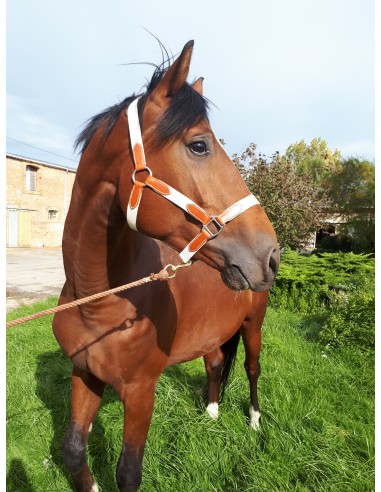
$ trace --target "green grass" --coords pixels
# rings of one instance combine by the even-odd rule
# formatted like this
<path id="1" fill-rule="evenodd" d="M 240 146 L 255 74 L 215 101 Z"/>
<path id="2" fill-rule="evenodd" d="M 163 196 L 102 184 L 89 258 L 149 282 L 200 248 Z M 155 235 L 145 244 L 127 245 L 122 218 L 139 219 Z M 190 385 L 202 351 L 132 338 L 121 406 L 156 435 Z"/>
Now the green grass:
<path id="1" fill-rule="evenodd" d="M 362 492 L 374 490 L 374 374 L 373 359 L 369 356 L 354 360 L 349 351 L 325 354 L 313 338 L 318 321 L 270 308 L 265 320 L 261 360 L 262 374 L 259 383 L 259 392 L 262 414 L 262 430 L 256 434 L 248 425 L 248 385 L 243 367 L 243 348 L 240 344 L 236 366 L 222 404 L 219 421 L 211 421 L 205 414 L 204 392 L 205 376 L 202 359 L 168 368 L 159 380 L 154 414 L 145 451 L 142 492 L 204 492 L 258 491 L 262 492 L 287 491 Z M 70 413 L 70 363 L 60 351 L 51 332 L 51 316 L 8 329 L 7 338 L 7 491 L 12 492 L 71 491 L 70 482 L 62 464 L 60 448 Z M 88 461 L 102 492 L 117 491 L 114 475 L 121 446 L 123 420 L 122 405 L 112 390 L 108 389 L 89 438 Z M 14 311 L 8 318 L 15 318 L 44 309 L 54 304 L 54 298 L 46 303 Z"/>

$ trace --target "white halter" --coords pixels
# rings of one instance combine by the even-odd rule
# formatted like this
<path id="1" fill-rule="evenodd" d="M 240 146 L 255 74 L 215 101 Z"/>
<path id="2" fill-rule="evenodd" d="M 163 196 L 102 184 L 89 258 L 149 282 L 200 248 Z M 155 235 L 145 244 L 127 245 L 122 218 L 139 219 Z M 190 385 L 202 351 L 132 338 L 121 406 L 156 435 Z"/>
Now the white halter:
<path id="1" fill-rule="evenodd" d="M 137 106 L 139 98 L 136 98 L 129 106 L 127 112 L 130 138 L 134 161 L 135 169 L 132 176 L 132 180 L 134 185 L 129 200 L 127 210 L 127 220 L 130 228 L 137 230 L 137 219 L 138 211 L 144 187 L 148 187 L 157 193 L 170 201 L 196 219 L 201 222 L 202 226 L 200 233 L 179 253 L 181 258 L 184 263 L 188 262 L 193 255 L 209 240 L 217 236 L 222 230 L 225 224 L 229 222 L 252 206 L 259 204 L 258 200 L 251 194 L 233 204 L 218 216 L 211 216 L 194 202 L 184 195 L 163 182 L 153 177 L 152 172 L 146 164 L 140 126 Z M 135 174 L 144 171 L 148 174 L 144 182 L 138 181 Z M 213 225 L 214 233 L 209 227 Z"/>

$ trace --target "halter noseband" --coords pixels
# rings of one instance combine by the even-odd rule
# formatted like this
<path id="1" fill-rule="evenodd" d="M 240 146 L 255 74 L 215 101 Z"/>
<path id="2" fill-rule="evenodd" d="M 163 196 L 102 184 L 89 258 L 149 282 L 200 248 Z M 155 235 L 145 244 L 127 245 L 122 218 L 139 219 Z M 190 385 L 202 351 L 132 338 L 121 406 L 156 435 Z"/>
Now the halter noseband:
<path id="1" fill-rule="evenodd" d="M 136 98 L 129 106 L 127 112 L 130 137 L 135 169 L 132 176 L 133 188 L 129 200 L 127 210 L 127 220 L 130 228 L 137 231 L 137 216 L 143 190 L 143 188 L 148 187 L 157 193 L 170 201 L 182 209 L 202 224 L 202 228 L 200 232 L 179 254 L 184 263 L 188 262 L 193 255 L 208 241 L 216 237 L 222 230 L 225 224 L 229 222 L 241 214 L 249 208 L 259 203 L 257 199 L 251 194 L 236 202 L 219 215 L 215 216 L 210 215 L 203 209 L 190 199 L 165 183 L 153 177 L 151 169 L 146 164 L 137 106 L 139 98 Z M 137 174 L 145 171 L 148 175 L 144 182 L 137 180 Z"/>

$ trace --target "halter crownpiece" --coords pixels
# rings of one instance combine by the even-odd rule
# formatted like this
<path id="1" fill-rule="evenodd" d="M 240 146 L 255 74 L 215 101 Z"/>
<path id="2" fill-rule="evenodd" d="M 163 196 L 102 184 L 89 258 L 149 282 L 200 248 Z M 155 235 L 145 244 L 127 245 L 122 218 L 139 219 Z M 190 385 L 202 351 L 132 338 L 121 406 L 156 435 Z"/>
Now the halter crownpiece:
<path id="1" fill-rule="evenodd" d="M 240 200 L 239 200 L 229 207 L 218 216 L 212 216 L 190 199 L 170 186 L 154 177 L 151 170 L 146 163 L 137 107 L 139 96 L 129 106 L 127 110 L 128 122 L 130 137 L 135 169 L 132 176 L 133 188 L 129 200 L 127 208 L 127 221 L 130 228 L 137 231 L 137 217 L 143 191 L 144 187 L 148 187 L 160 195 L 167 199 L 186 212 L 201 223 L 202 227 L 200 233 L 179 253 L 180 257 L 184 263 L 188 262 L 197 251 L 208 241 L 216 237 L 222 230 L 225 225 L 251 207 L 255 205 L 259 204 L 258 200 L 251 194 Z M 137 180 L 138 174 L 144 172 L 148 174 L 144 182 Z"/>

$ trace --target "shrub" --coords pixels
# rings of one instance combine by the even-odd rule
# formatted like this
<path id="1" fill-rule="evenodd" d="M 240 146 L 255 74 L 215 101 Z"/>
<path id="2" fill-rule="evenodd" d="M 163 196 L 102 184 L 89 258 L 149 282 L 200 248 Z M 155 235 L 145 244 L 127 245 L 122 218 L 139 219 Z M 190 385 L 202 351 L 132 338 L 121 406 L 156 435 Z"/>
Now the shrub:
<path id="1" fill-rule="evenodd" d="M 270 292 L 270 305 L 281 308 L 305 314 L 314 314 L 330 308 L 332 303 L 332 292 L 353 290 L 359 282 L 363 285 L 363 277 L 374 278 L 374 259 L 367 255 L 358 255 L 351 253 L 324 253 L 306 256 L 287 249 L 281 256 L 280 268 L 275 283 Z"/>
<path id="2" fill-rule="evenodd" d="M 277 278 L 273 287 L 270 292 L 270 305 L 275 307 L 308 315 L 322 314 L 323 324 L 319 334 L 319 340 L 327 349 L 348 346 L 355 347 L 362 352 L 374 352 L 375 326 L 375 301 L 374 282 L 375 260 L 369 255 L 356 255 L 352 253 L 326 253 L 304 256 L 289 250 L 281 255 L 281 263 Z"/>
<path id="3" fill-rule="evenodd" d="M 319 338 L 322 344 L 328 349 L 343 347 L 355 347 L 360 351 L 374 353 L 375 339 L 375 295 L 371 279 L 363 279 L 363 282 L 359 281 L 355 289 L 347 293 L 341 292 L 332 294 L 331 299 L 331 308 L 327 318 L 319 334 Z"/>

